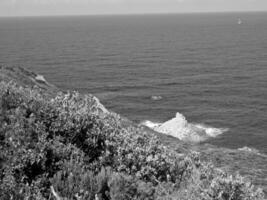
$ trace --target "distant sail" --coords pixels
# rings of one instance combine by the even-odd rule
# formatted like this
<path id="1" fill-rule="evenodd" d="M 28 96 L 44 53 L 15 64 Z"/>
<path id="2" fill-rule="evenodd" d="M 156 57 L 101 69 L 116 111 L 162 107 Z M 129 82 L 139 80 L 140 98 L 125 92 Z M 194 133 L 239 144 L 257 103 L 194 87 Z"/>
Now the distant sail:
<path id="1" fill-rule="evenodd" d="M 239 17 L 237 24 L 238 22 L 238 25 L 241 25 L 242 23 L 242 21 Z"/>

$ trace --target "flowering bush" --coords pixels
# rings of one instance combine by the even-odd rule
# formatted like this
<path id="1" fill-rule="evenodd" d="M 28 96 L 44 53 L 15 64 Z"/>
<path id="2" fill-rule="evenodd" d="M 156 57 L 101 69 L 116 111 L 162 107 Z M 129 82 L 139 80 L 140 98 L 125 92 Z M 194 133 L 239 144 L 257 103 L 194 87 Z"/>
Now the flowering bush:
<path id="1" fill-rule="evenodd" d="M 21 87 L 12 82 L 8 83 L 2 82 L 0 86 L 0 191 L 1 199 L 90 199 L 112 199 L 116 200 L 135 199 L 151 200 L 156 199 L 214 199 L 218 200 L 263 199 L 262 191 L 254 189 L 252 185 L 238 176 L 232 177 L 216 169 L 210 164 L 201 162 L 196 152 L 183 156 L 164 146 L 156 136 L 152 136 L 141 129 L 129 125 L 125 126 L 119 115 L 107 111 L 93 95 L 82 95 L 76 92 L 60 93 L 52 99 L 42 89 Z"/>

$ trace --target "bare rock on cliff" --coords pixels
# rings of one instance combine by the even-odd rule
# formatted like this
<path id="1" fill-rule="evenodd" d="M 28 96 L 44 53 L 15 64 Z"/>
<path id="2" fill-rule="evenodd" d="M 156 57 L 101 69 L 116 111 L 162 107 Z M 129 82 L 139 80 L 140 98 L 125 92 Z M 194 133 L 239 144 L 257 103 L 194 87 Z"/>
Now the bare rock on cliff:
<path id="1" fill-rule="evenodd" d="M 12 67 L 0 66 L 0 81 L 3 81 L 8 82 L 13 81 L 22 86 L 33 87 L 37 87 L 47 92 L 47 94 L 48 94 L 52 95 L 57 93 L 59 90 L 58 88 L 51 84 L 47 82 L 43 76 L 30 71 L 25 69 L 21 67 Z"/>

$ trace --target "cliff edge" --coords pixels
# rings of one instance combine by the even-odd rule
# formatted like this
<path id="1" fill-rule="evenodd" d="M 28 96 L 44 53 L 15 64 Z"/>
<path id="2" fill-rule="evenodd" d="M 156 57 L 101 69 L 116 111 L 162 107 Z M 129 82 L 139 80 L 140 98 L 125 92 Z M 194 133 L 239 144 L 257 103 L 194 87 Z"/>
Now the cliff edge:
<path id="1" fill-rule="evenodd" d="M 61 200 L 65 199 L 94 200 L 125 200 L 129 199 L 152 200 L 195 200 L 199 199 L 212 200 L 225 199 L 240 200 L 244 199 L 257 200 L 265 199 L 263 191 L 254 187 L 248 180 L 239 175 L 231 175 L 215 166 L 209 162 L 201 160 L 201 154 L 191 150 L 191 146 L 169 136 L 154 132 L 144 127 L 136 125 L 117 114 L 107 110 L 94 95 L 69 91 L 64 93 L 46 81 L 44 77 L 21 68 L 0 67 L 0 199 L 36 199 L 40 200 L 49 199 Z"/>

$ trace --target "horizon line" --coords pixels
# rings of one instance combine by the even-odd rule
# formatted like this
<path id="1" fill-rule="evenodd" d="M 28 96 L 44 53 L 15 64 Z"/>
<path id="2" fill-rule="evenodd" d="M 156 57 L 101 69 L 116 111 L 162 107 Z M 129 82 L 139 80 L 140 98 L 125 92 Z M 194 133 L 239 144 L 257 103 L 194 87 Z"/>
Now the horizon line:
<path id="1" fill-rule="evenodd" d="M 267 13 L 267 11 L 265 10 L 254 10 L 242 11 L 238 10 L 236 11 L 202 11 L 182 12 L 157 12 L 137 13 L 109 13 L 89 14 L 57 14 L 45 15 L 47 14 L 41 15 L 34 15 L 36 14 L 30 15 L 0 15 L 0 18 L 21 18 L 42 17 L 77 17 L 96 16 L 135 16 L 154 15 L 171 15 L 196 14 L 216 14 L 233 13 L 231 14 L 238 13 Z"/>

